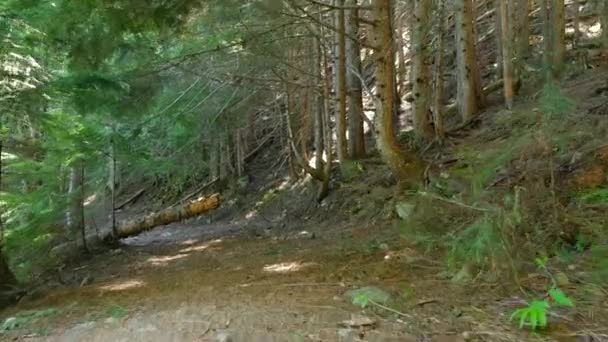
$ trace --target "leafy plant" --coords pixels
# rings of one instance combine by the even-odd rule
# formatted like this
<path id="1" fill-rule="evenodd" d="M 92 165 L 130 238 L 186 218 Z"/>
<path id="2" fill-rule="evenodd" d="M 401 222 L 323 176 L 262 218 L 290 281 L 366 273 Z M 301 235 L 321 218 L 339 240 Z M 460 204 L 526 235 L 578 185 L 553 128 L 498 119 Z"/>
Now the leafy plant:
<path id="1" fill-rule="evenodd" d="M 352 299 L 353 306 L 354 305 L 363 308 L 367 307 L 370 301 L 369 295 L 365 293 L 359 293 L 355 295 L 354 295 Z"/>
<path id="2" fill-rule="evenodd" d="M 555 304 L 556 306 L 569 307 L 574 307 L 573 301 L 562 291 L 559 289 L 555 287 L 554 287 L 549 290 L 549 295 L 552 300 Z"/>
<path id="3" fill-rule="evenodd" d="M 509 319 L 512 320 L 516 319 L 520 322 L 518 324 L 519 328 L 523 328 L 527 324 L 529 324 L 532 330 L 536 330 L 538 328 L 545 328 L 547 325 L 547 312 L 550 307 L 549 303 L 545 300 L 534 300 L 526 307 L 515 310 Z"/>

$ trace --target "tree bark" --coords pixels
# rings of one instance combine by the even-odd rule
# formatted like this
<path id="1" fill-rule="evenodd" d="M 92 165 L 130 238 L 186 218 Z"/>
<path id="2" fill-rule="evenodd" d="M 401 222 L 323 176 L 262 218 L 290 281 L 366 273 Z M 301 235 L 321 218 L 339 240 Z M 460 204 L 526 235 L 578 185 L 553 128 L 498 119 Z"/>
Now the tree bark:
<path id="1" fill-rule="evenodd" d="M 476 116 L 483 102 L 483 95 L 480 91 L 478 64 L 476 60 L 475 39 L 473 24 L 473 7 L 472 0 L 456 0 L 456 23 L 457 77 L 458 81 L 457 88 L 457 100 L 459 111 L 464 122 L 468 122 Z"/>
<path id="2" fill-rule="evenodd" d="M 503 54 L 502 38 L 502 20 L 501 22 L 502 15 L 501 10 L 502 4 L 502 0 L 494 0 L 495 10 L 494 33 L 495 37 L 495 41 L 496 61 L 495 59 L 496 67 L 496 77 L 501 77 L 503 74 L 503 59 L 502 52 Z"/>
<path id="3" fill-rule="evenodd" d="M 552 58 L 553 74 L 555 77 L 559 77 L 563 70 L 565 59 L 566 46 L 565 37 L 565 0 L 552 0 L 552 16 L 553 28 L 552 41 L 553 54 Z"/>
<path id="4" fill-rule="evenodd" d="M 85 222 L 84 213 L 84 162 L 81 160 L 76 160 L 69 170 L 68 195 L 69 203 L 66 214 L 66 226 L 68 230 L 68 234 L 74 239 L 84 231 Z M 82 246 L 86 249 L 86 243 Z"/>
<path id="5" fill-rule="evenodd" d="M 512 12 L 517 21 L 516 25 L 516 56 L 519 66 L 517 69 L 522 69 L 524 61 L 528 58 L 530 50 L 530 37 L 529 0 L 518 0 L 513 4 L 510 5 L 517 9 Z"/>
<path id="6" fill-rule="evenodd" d="M 445 12 L 445 4 L 442 0 L 438 5 L 437 16 L 437 42 L 435 54 L 434 86 L 434 90 L 433 119 L 436 139 L 441 143 L 445 138 L 444 109 L 444 82 L 443 78 L 444 66 L 443 56 L 444 52 L 444 43 L 446 27 Z"/>
<path id="7" fill-rule="evenodd" d="M 346 90 L 346 48 L 345 25 L 345 15 L 344 4 L 345 0 L 335 0 L 338 7 L 336 17 L 336 31 L 337 37 L 336 41 L 337 45 L 336 52 L 337 54 L 336 59 L 337 79 L 336 88 L 337 96 L 336 119 L 337 152 L 338 160 L 342 161 L 346 159 L 348 154 L 348 150 L 346 134 L 347 130 L 347 118 L 346 105 L 347 101 Z"/>
<path id="8" fill-rule="evenodd" d="M 396 93 L 395 74 L 393 31 L 391 17 L 391 0 L 372 0 L 372 14 L 375 25 L 372 32 L 374 48 L 376 49 L 375 58 L 377 83 L 375 127 L 377 145 L 383 159 L 391 169 L 394 175 L 401 184 L 407 182 L 412 173 L 416 159 L 413 154 L 402 151 L 395 137 L 394 120 L 396 109 L 394 97 Z"/>
<path id="9" fill-rule="evenodd" d="M 602 43 L 604 48 L 608 48 L 608 1 L 604 1 L 602 6 L 601 19 L 602 39 Z"/>
<path id="10" fill-rule="evenodd" d="M 574 48 L 578 47 L 581 34 L 580 29 L 580 0 L 573 0 L 574 16 L 573 23 L 574 29 L 573 46 Z"/>
<path id="11" fill-rule="evenodd" d="M 501 0 L 500 7 L 500 17 L 502 37 L 502 46 L 503 50 L 502 54 L 503 60 L 503 74 L 504 96 L 506 107 L 511 110 L 513 106 L 514 89 L 513 84 L 513 61 L 512 54 L 513 56 L 512 43 L 513 43 L 512 36 L 512 4 L 508 4 L 508 0 Z"/>
<path id="12" fill-rule="evenodd" d="M 5 230 L 4 223 L 2 220 L 2 212 L 0 212 L 0 292 L 3 292 L 10 289 L 17 283 L 16 278 L 9 267 L 6 259 L 4 253 L 4 228 Z M 0 188 L 2 184 L 2 160 L 0 157 Z M 3 141 L 0 140 L 0 156 L 3 152 Z M 2 307 L 2 298 L 0 298 L 0 306 L 0 310 Z M 3 295 L 0 293 L 0 297 Z"/>
<path id="13" fill-rule="evenodd" d="M 357 6 L 357 0 L 348 0 L 344 3 L 349 7 L 347 18 L 346 32 L 348 37 L 346 43 L 347 86 L 348 92 L 348 111 L 349 144 L 348 149 L 350 159 L 357 159 L 365 157 L 365 142 L 363 122 L 363 114 L 362 85 L 359 78 L 361 74 L 361 59 L 360 48 L 358 39 L 359 31 L 359 18 Z"/>
<path id="14" fill-rule="evenodd" d="M 220 197 L 218 193 L 214 195 L 197 199 L 180 206 L 166 208 L 158 212 L 149 214 L 143 217 L 131 220 L 122 221 L 118 224 L 115 235 L 110 234 L 106 239 L 110 238 L 119 239 L 137 235 L 159 226 L 164 225 L 194 217 L 206 213 L 219 207 L 220 203 Z"/>
<path id="15" fill-rule="evenodd" d="M 413 94 L 414 98 L 413 109 L 414 129 L 417 137 L 423 139 L 428 139 L 432 138 L 433 132 L 429 117 L 431 101 L 431 84 L 430 75 L 431 53 L 430 28 L 431 30 L 431 10 L 432 0 L 415 0 L 413 43 L 414 53 L 413 60 L 413 71 L 414 75 Z"/>
<path id="16" fill-rule="evenodd" d="M 551 77 L 552 72 L 552 68 L 551 66 L 553 53 L 552 40 L 551 11 L 550 12 L 549 2 L 550 0 L 540 0 L 540 11 L 542 18 L 543 27 L 542 31 L 543 35 L 543 61 L 544 67 L 546 71 L 547 77 Z"/>
<path id="17" fill-rule="evenodd" d="M 311 67 L 312 75 L 311 79 L 312 83 L 311 88 L 313 92 L 313 100 L 312 111 L 314 118 L 314 136 L 315 158 L 315 169 L 321 169 L 323 162 L 324 147 L 323 126 L 323 111 L 324 99 L 322 93 L 322 85 L 320 84 L 322 80 L 321 67 L 321 48 L 319 38 L 315 36 L 316 37 L 312 37 L 313 55 L 311 59 Z"/>

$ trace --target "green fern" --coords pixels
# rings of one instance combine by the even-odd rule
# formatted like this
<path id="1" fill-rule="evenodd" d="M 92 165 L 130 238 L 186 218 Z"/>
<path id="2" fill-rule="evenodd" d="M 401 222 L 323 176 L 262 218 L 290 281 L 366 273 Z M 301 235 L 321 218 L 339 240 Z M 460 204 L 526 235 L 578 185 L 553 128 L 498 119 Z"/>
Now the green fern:
<path id="1" fill-rule="evenodd" d="M 559 289 L 555 287 L 554 287 L 549 290 L 549 295 L 552 300 L 555 304 L 556 306 L 569 307 L 574 307 L 574 303 L 573 302 L 564 292 Z"/>
<path id="2" fill-rule="evenodd" d="M 519 323 L 518 324 L 519 328 L 523 328 L 527 324 L 529 324 L 532 330 L 536 330 L 538 328 L 545 328 L 547 325 L 547 312 L 550 307 L 549 303 L 545 300 L 541 301 L 537 300 L 531 302 L 527 307 L 518 309 L 511 314 L 510 320 L 518 319 Z"/>

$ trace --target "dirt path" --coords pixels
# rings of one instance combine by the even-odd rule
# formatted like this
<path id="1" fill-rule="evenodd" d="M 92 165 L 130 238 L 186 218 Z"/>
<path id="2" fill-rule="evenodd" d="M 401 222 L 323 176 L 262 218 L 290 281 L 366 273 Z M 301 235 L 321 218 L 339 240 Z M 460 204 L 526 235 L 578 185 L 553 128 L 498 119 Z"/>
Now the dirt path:
<path id="1" fill-rule="evenodd" d="M 56 309 L 53 314 L 41 317 L 6 335 L 11 340 L 44 341 L 381 341 L 455 341 L 474 340 L 501 341 L 527 340 L 506 322 L 503 311 L 509 305 L 495 301 L 501 288 L 470 288 L 454 286 L 440 276 L 441 266 L 398 244 L 396 236 L 374 227 L 343 227 L 324 234 L 328 227 L 305 227 L 286 230 L 264 228 L 240 230 L 242 223 L 219 223 L 211 225 L 177 224 L 126 240 L 124 246 L 81 264 L 70 272 L 78 284 L 46 293 L 38 300 L 28 299 L 2 316 L 6 317 L 27 309 Z M 390 310 L 374 307 L 363 310 L 353 305 L 347 291 L 364 286 L 376 286 L 395 296 Z M 361 324 L 362 319 L 369 320 L 372 325 L 361 327 L 342 325 L 346 320 Z M 565 338 L 558 341 L 577 341 Z"/>

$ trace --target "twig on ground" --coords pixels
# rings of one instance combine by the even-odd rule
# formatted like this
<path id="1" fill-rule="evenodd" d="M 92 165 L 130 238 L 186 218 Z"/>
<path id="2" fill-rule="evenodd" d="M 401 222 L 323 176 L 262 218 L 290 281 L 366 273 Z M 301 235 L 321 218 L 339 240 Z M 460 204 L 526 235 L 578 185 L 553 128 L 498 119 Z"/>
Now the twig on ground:
<path id="1" fill-rule="evenodd" d="M 477 211 L 486 212 L 490 212 L 494 211 L 494 209 L 486 208 L 484 208 L 473 206 L 460 202 L 450 199 L 428 192 L 418 191 L 420 192 L 416 192 L 416 194 L 434 199 L 448 203 L 466 208 Z"/>

